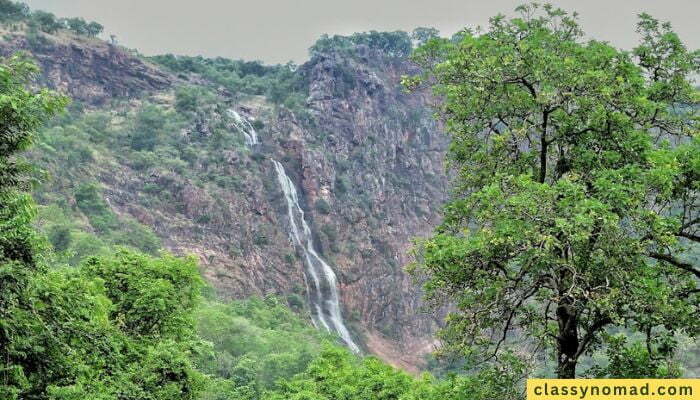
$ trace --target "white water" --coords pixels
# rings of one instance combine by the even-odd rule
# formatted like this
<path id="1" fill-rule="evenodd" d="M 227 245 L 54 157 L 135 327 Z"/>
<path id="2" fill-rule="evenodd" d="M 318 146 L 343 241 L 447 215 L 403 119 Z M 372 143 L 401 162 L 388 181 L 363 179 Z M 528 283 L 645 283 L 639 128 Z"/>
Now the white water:
<path id="1" fill-rule="evenodd" d="M 276 170 L 278 181 L 286 198 L 291 239 L 303 252 L 307 267 L 305 275 L 308 289 L 312 320 L 317 329 L 321 327 L 330 332 L 336 333 L 352 351 L 359 353 L 359 348 L 352 338 L 344 323 L 341 315 L 336 275 L 330 266 L 319 256 L 314 247 L 311 231 L 305 219 L 304 213 L 299 204 L 297 190 L 281 163 L 272 160 Z M 228 113 L 233 118 L 235 127 L 243 134 L 248 147 L 259 144 L 257 133 L 249 121 L 233 109 L 229 109 Z"/>
<path id="2" fill-rule="evenodd" d="M 239 113 L 232 109 L 228 110 L 230 116 L 234 119 L 234 124 L 239 131 L 243 133 L 244 137 L 245 137 L 246 145 L 250 147 L 259 143 L 257 134 L 255 130 L 248 120 L 242 117 Z"/>
<path id="3" fill-rule="evenodd" d="M 290 236 L 293 242 L 302 249 L 307 264 L 307 281 L 310 280 L 309 297 L 314 325 L 318 328 L 319 324 L 329 331 L 337 333 L 349 348 L 359 354 L 359 348 L 354 342 L 341 316 L 336 276 L 331 267 L 319 256 L 314 248 L 311 231 L 304 217 L 304 213 L 299 204 L 297 190 L 280 162 L 272 160 L 276 170 L 278 181 L 284 193 L 287 204 L 290 227 Z M 297 219 L 302 226 L 300 231 Z"/>

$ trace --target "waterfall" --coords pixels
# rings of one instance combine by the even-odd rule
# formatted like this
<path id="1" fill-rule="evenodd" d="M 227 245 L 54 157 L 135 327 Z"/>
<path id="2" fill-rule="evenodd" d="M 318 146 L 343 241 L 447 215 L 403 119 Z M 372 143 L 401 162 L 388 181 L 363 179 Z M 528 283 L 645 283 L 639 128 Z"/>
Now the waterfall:
<path id="1" fill-rule="evenodd" d="M 234 124 L 239 131 L 242 132 L 245 138 L 246 144 L 249 147 L 258 144 L 258 139 L 257 134 L 255 130 L 248 120 L 242 117 L 239 113 L 232 109 L 228 110 L 229 115 L 233 118 Z"/>
<path id="2" fill-rule="evenodd" d="M 277 174 L 277 178 L 286 200 L 290 231 L 289 235 L 294 244 L 302 250 L 304 256 L 306 268 L 305 276 L 313 324 L 318 329 L 322 328 L 330 332 L 338 334 L 345 344 L 355 353 L 359 353 L 360 349 L 353 340 L 342 318 L 337 283 L 337 278 L 333 270 L 318 254 L 314 247 L 311 230 L 306 221 L 304 213 L 299 204 L 298 195 L 295 185 L 288 176 L 282 164 L 275 160 L 272 160 Z M 249 121 L 233 109 L 229 109 L 228 114 L 233 118 L 236 129 L 243 134 L 248 147 L 259 144 L 257 133 Z"/>
<path id="3" fill-rule="evenodd" d="M 347 328 L 344 323 L 341 315 L 336 275 L 331 267 L 319 256 L 314 247 L 311 231 L 305 219 L 304 212 L 299 204 L 297 190 L 281 163 L 272 159 L 277 175 L 278 181 L 283 191 L 287 204 L 288 216 L 290 227 L 290 236 L 292 240 L 303 252 L 306 263 L 307 284 L 309 280 L 309 298 L 314 325 L 318 328 L 319 324 L 329 331 L 337 333 L 349 348 L 355 353 L 359 353 L 359 348 L 354 342 Z"/>

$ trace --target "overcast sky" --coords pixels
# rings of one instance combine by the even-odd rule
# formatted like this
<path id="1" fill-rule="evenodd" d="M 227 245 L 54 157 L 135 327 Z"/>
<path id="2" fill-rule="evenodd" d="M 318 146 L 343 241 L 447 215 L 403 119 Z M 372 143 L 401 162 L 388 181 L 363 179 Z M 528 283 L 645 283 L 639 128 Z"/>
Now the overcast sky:
<path id="1" fill-rule="evenodd" d="M 523 0 L 229 0 L 24 0 L 34 9 L 43 9 L 64 17 L 80 16 L 104 24 L 106 35 L 115 34 L 121 44 L 137 49 L 147 55 L 170 53 L 261 60 L 268 63 L 281 63 L 291 60 L 300 63 L 307 59 L 307 48 L 322 34 L 348 34 L 359 31 L 378 30 L 411 30 L 418 26 L 434 26 L 447 36 L 466 26 L 486 25 L 489 17 L 501 12 L 509 14 Z M 630 48 L 637 42 L 634 27 L 637 13 L 645 11 L 660 19 L 671 21 L 683 40 L 693 49 L 700 47 L 700 0 L 560 0 L 552 3 L 563 8 L 579 12 L 584 30 L 591 36 L 610 41 L 619 47 Z"/>

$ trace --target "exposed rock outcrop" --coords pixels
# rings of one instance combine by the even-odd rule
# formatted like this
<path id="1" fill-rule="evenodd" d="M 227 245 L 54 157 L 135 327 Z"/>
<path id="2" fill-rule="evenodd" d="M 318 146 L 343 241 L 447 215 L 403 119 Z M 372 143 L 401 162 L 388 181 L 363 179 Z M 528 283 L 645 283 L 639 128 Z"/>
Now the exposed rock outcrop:
<path id="1" fill-rule="evenodd" d="M 73 98 L 93 104 L 103 104 L 112 97 L 134 97 L 147 92 L 159 91 L 170 87 L 174 80 L 171 75 L 151 65 L 124 48 L 110 44 L 100 40 L 72 35 L 62 32 L 52 35 L 40 33 L 31 36 L 6 32 L 0 44 L 0 56 L 8 56 L 20 50 L 29 52 L 41 65 L 45 84 L 69 95 Z"/>

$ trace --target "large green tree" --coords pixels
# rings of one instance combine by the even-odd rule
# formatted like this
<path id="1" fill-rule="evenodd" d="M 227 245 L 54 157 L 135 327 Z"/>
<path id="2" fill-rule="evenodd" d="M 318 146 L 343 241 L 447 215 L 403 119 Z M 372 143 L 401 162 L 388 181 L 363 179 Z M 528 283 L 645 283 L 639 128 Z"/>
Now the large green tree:
<path id="1" fill-rule="evenodd" d="M 41 268 L 36 256 L 40 243 L 30 224 L 34 211 L 32 199 L 22 191 L 30 185 L 26 174 L 29 168 L 19 157 L 19 153 L 31 144 L 36 130 L 44 120 L 53 114 L 65 104 L 65 99 L 48 91 L 32 91 L 26 87 L 39 70 L 24 57 L 20 55 L 0 61 L 0 361 L 0 397 L 11 398 L 23 387 L 28 387 L 32 371 L 27 371 L 15 360 L 28 357 L 31 338 L 39 343 L 47 338 L 41 334 L 41 324 L 31 315 L 30 277 Z M 42 360 L 38 358 L 34 370 L 43 368 Z"/>
<path id="2" fill-rule="evenodd" d="M 426 292 L 431 300 L 455 305 L 441 336 L 448 349 L 464 351 L 477 348 L 490 359 L 497 359 L 502 350 L 515 344 L 518 337 L 553 350 L 559 378 L 574 378 L 579 360 L 602 345 L 611 328 L 620 327 L 642 333 L 645 356 L 659 364 L 674 349 L 674 334 L 698 335 L 698 285 L 700 268 L 683 255 L 699 239 L 700 139 L 697 128 L 696 94 L 689 78 L 699 71 L 699 52 L 689 52 L 669 25 L 642 13 L 637 29 L 643 40 L 632 52 L 622 51 L 603 41 L 585 40 L 575 14 L 535 3 L 517 8 L 519 16 L 512 19 L 496 15 L 483 33 L 462 32 L 458 41 L 432 39 L 413 54 L 426 73 L 404 79 L 409 88 L 432 86 L 441 102 L 438 112 L 451 136 L 450 161 L 456 175 L 454 194 L 445 209 L 444 221 L 433 237 L 419 244 L 415 273 L 427 275 Z"/>

